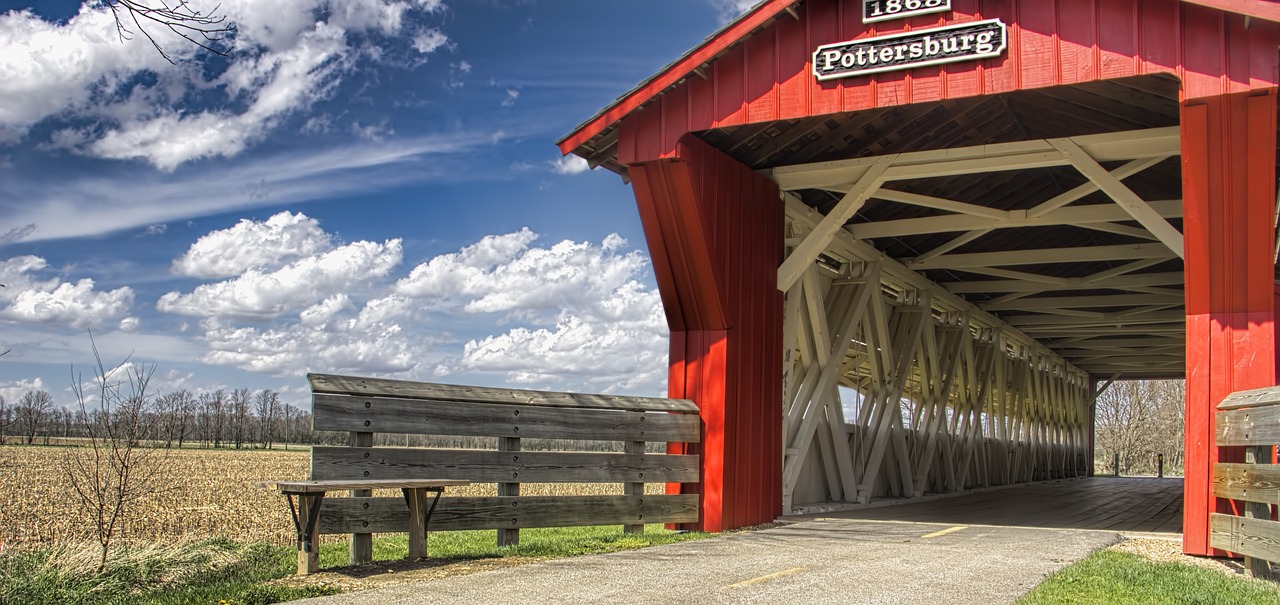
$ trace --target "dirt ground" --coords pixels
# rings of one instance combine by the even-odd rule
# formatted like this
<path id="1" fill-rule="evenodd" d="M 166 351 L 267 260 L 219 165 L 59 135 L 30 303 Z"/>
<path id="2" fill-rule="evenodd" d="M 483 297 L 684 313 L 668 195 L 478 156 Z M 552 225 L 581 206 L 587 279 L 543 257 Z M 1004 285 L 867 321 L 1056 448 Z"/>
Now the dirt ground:
<path id="1" fill-rule="evenodd" d="M 1110 548 L 1114 550 L 1138 555 L 1155 562 L 1168 562 L 1181 563 L 1215 570 L 1228 574 L 1244 574 L 1244 568 L 1240 560 L 1220 558 L 1209 558 L 1186 555 L 1181 552 L 1182 545 L 1180 536 L 1170 538 L 1130 537 Z"/>

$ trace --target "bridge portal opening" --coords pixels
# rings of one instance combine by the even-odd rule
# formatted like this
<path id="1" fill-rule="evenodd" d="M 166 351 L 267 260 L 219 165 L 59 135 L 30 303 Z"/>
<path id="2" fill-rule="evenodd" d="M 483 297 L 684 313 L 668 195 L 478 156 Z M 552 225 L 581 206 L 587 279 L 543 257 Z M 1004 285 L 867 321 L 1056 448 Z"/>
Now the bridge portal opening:
<path id="1" fill-rule="evenodd" d="M 1184 514 L 1185 551 L 1208 555 L 1208 513 L 1230 505 L 1211 496 L 1211 465 L 1242 454 L 1213 444 L 1213 408 L 1231 391 L 1275 384 L 1277 84 L 1280 79 L 1280 16 L 1260 2 L 1216 3 L 1197 0 L 1019 1 L 953 0 L 934 10 L 868 18 L 863 0 L 769 0 L 760 4 L 566 136 L 560 148 L 622 175 L 633 187 L 672 334 L 669 394 L 699 403 L 703 429 L 701 482 L 669 490 L 700 494 L 700 527 L 713 530 L 770 521 L 784 512 L 956 491 L 973 487 L 1087 476 L 1092 468 L 1092 405 L 1098 384 L 1111 379 L 1187 378 Z"/>

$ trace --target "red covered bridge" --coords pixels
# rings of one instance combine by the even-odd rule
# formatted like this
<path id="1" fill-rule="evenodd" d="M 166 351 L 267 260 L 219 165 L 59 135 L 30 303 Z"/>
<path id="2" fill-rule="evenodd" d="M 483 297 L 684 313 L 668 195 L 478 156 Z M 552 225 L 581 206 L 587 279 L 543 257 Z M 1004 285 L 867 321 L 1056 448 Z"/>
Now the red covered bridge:
<path id="1" fill-rule="evenodd" d="M 1252 0 L 771 0 L 761 3 L 562 139 L 560 148 L 620 174 L 633 186 L 671 331 L 670 396 L 698 402 L 704 424 L 702 484 L 672 487 L 701 493 L 702 527 L 711 530 L 761 523 L 806 503 L 853 502 L 1088 474 L 1092 466 L 1092 400 L 1100 382 L 1120 378 L 1187 378 L 1184 548 L 1189 553 L 1208 554 L 1208 512 L 1231 506 L 1212 497 L 1211 464 L 1241 455 L 1213 445 L 1213 409 L 1229 392 L 1276 384 L 1277 112 L 1280 4 Z"/>

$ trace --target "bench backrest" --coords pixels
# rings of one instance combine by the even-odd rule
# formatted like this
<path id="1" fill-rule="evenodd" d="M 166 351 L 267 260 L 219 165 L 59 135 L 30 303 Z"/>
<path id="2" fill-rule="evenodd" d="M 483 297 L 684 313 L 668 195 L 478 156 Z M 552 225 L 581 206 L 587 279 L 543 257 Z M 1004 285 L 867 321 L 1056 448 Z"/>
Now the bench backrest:
<path id="1" fill-rule="evenodd" d="M 700 424 L 696 404 L 686 400 L 497 389 L 366 378 L 310 374 L 313 397 L 313 428 L 319 430 L 350 432 L 352 446 L 312 448 L 312 480 L 459 479 L 499 484 L 499 497 L 443 497 L 431 521 L 431 529 L 508 529 L 562 526 L 697 522 L 697 495 L 643 495 L 643 483 L 696 483 L 699 471 L 699 456 L 645 452 L 647 442 L 690 443 L 700 441 Z M 407 531 L 407 509 L 400 498 L 331 498 L 321 506 L 320 532 L 355 534 Z M 372 447 L 372 433 L 499 437 L 496 450 Z M 626 496 L 518 496 L 520 483 L 624 483 Z M 520 451 L 520 438 L 623 442 L 624 452 Z"/>

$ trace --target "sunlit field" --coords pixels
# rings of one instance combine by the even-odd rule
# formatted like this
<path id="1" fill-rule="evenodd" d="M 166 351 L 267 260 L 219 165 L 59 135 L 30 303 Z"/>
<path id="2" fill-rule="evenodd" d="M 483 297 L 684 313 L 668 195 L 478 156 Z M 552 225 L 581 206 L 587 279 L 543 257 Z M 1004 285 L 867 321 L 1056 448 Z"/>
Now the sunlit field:
<path id="1" fill-rule="evenodd" d="M 292 544 L 296 537 L 286 502 L 279 494 L 256 489 L 253 484 L 267 480 L 302 480 L 308 477 L 310 455 L 305 447 L 291 446 L 289 450 L 208 450 L 204 449 L 154 450 L 154 455 L 161 465 L 158 489 L 138 502 L 119 535 L 125 540 L 137 542 L 173 542 L 225 536 L 238 541 L 267 541 L 278 544 Z M 24 546 L 91 540 L 91 522 L 62 474 L 59 462 L 67 448 L 52 446 L 24 446 L 0 445 L 0 548 L 7 549 Z M 521 495 L 585 495 L 622 494 L 621 484 L 523 484 Z M 450 489 L 448 495 L 480 496 L 497 494 L 495 484 L 483 484 Z M 344 540 L 343 536 L 324 536 L 325 541 Z M 662 490 L 661 484 L 650 484 L 649 490 Z M 397 491 L 374 495 L 399 496 Z"/>

